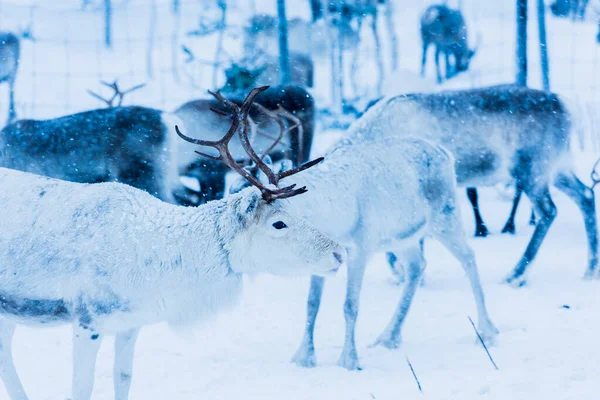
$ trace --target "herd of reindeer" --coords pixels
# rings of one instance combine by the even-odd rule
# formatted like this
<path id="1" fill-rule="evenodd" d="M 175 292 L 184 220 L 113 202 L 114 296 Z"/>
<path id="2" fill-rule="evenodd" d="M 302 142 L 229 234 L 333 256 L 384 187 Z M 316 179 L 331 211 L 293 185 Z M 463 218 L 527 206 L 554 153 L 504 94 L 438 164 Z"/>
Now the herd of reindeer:
<path id="1" fill-rule="evenodd" d="M 487 311 L 474 253 L 468 242 L 460 213 L 457 187 L 467 187 L 476 216 L 478 236 L 487 233 L 477 206 L 475 187 L 515 182 L 517 193 L 506 231 L 514 231 L 514 210 L 522 192 L 532 201 L 538 223 L 524 253 L 506 280 L 517 287 L 525 284 L 528 271 L 557 213 L 550 191 L 551 184 L 571 198 L 582 211 L 589 249 L 585 278 L 598 278 L 598 241 L 594 191 L 575 176 L 570 145 L 574 117 L 557 94 L 509 84 L 475 89 L 399 95 L 376 100 L 324 157 L 309 161 L 316 122 L 316 103 L 304 87 L 294 85 L 256 86 L 248 78 L 246 87 L 236 87 L 229 75 L 227 84 L 210 99 L 193 100 L 171 112 L 121 104 L 125 93 L 113 82 L 114 97 L 106 100 L 108 107 L 48 120 L 13 120 L 0 133 L 0 203 L 2 210 L 0 237 L 0 375 L 11 400 L 27 399 L 12 359 L 11 344 L 16 325 L 50 326 L 70 323 L 73 327 L 73 365 L 72 400 L 90 399 L 93 387 L 97 352 L 104 335 L 115 334 L 114 385 L 115 399 L 127 399 L 132 377 L 134 347 L 141 326 L 161 322 L 176 326 L 203 319 L 236 304 L 242 289 L 242 274 L 265 272 L 280 275 L 311 275 L 304 337 L 292 361 L 304 367 L 316 366 L 313 334 L 326 276 L 347 264 L 347 291 L 343 309 L 346 323 L 345 340 L 339 364 L 350 370 L 361 369 L 354 339 L 361 287 L 367 263 L 374 253 L 387 251 L 392 268 L 406 280 L 398 307 L 376 343 L 391 349 L 401 346 L 402 327 L 426 265 L 422 243 L 428 235 L 440 241 L 462 265 L 469 280 L 478 312 L 478 333 L 489 344 L 498 333 Z M 421 20 L 424 49 L 435 44 L 437 62 L 442 55 L 446 60 L 447 78 L 466 69 L 474 53 L 466 43 L 466 28 L 460 12 L 437 5 L 426 10 Z M 18 64 L 18 39 L 3 34 L 0 70 L 12 87 Z M 181 185 L 181 176 L 193 177 L 199 183 L 196 189 Z M 9 119 L 16 119 L 12 89 Z M 226 185 L 226 174 L 232 170 L 238 178 Z"/>

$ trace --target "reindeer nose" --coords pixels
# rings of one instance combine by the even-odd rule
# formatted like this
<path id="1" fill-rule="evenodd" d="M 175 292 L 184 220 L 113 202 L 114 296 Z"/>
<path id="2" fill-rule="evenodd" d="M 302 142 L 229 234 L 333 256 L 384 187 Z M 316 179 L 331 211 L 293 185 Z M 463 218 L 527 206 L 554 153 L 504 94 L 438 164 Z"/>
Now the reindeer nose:
<path id="1" fill-rule="evenodd" d="M 344 260 L 344 259 L 343 255 L 337 252 L 333 252 L 333 256 L 335 259 L 340 265 L 343 264 Z"/>

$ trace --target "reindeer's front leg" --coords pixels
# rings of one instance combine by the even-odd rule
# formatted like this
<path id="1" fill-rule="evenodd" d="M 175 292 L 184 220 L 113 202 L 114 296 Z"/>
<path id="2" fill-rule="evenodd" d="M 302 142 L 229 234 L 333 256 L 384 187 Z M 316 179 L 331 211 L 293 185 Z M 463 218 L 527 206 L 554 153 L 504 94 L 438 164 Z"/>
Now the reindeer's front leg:
<path id="1" fill-rule="evenodd" d="M 15 329 L 15 323 L 0 318 L 0 376 L 11 400 L 28 400 L 14 366 L 12 354 L 12 340 Z"/>
<path id="2" fill-rule="evenodd" d="M 320 306 L 325 278 L 317 276 L 312 276 L 310 285 L 308 301 L 307 302 L 307 318 L 303 340 L 292 360 L 295 364 L 304 367 L 314 367 L 316 364 L 316 360 L 314 348 L 314 330 L 315 322 Z"/>
<path id="3" fill-rule="evenodd" d="M 437 47 L 436 45 L 435 54 L 435 60 L 437 79 L 437 83 L 440 84 L 442 83 L 442 79 L 440 67 L 440 56 L 441 50 L 438 45 Z"/>
<path id="4" fill-rule="evenodd" d="M 346 325 L 345 340 L 344 347 L 338 363 L 341 366 L 349 370 L 360 370 L 355 342 L 355 329 L 361 290 L 367 259 L 367 253 L 360 242 L 356 249 L 357 254 L 354 254 L 348 263 L 347 291 L 344 306 L 344 313 Z"/>
<path id="5" fill-rule="evenodd" d="M 78 324 L 74 327 L 73 336 L 73 371 L 72 394 L 72 400 L 90 400 L 93 389 L 97 354 L 103 335 L 93 331 L 86 326 L 84 327 Z"/>
<path id="6" fill-rule="evenodd" d="M 115 343 L 114 379 L 115 400 L 127 400 L 131 383 L 132 375 L 133 361 L 135 344 L 139 333 L 139 329 L 133 329 L 116 335 Z"/>

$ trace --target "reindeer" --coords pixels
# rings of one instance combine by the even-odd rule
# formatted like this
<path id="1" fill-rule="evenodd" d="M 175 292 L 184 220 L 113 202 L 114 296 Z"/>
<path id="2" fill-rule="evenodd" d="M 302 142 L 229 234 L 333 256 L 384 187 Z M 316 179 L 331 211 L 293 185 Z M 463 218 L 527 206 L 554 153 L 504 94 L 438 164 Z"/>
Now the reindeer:
<path id="1" fill-rule="evenodd" d="M 9 98 L 8 119 L 8 123 L 10 123 L 16 119 L 16 113 L 14 95 L 14 87 L 20 59 L 20 42 L 17 36 L 10 32 L 0 32 L 0 83 L 7 82 L 9 86 Z"/>
<path id="2" fill-rule="evenodd" d="M 175 132 L 169 129 L 178 120 L 172 114 L 149 108 L 136 106 L 120 106 L 124 94 L 114 82 L 115 95 L 109 100 L 103 99 L 110 107 L 88 111 L 48 120 L 20 120 L 8 125 L 0 131 L 0 166 L 69 181 L 83 183 L 118 181 L 146 191 L 164 201 L 175 203 L 173 191 L 180 188 L 176 137 Z M 117 106 L 113 107 L 114 99 L 119 99 Z"/>
<path id="3" fill-rule="evenodd" d="M 310 155 L 314 133 L 316 109 L 312 96 L 302 87 L 285 85 L 270 88 L 259 94 L 250 113 L 253 146 L 260 151 L 271 149 L 267 152 L 276 161 L 284 156 L 293 161 L 293 165 L 297 166 L 307 161 Z M 185 168 L 181 170 L 181 174 L 198 180 L 200 184 L 200 193 L 186 193 L 188 204 L 197 204 L 223 197 L 225 193 L 225 176 L 228 171 L 222 164 L 209 159 L 198 159 L 180 144 L 178 152 Z M 183 122 L 189 130 L 205 132 L 206 139 L 214 139 L 214 133 L 222 131 L 225 121 L 210 111 L 212 109 L 226 111 L 222 104 L 214 99 L 201 99 L 188 102 L 174 111 L 174 115 Z M 248 86 L 226 86 L 223 92 L 229 92 L 228 99 L 237 104 L 242 103 L 238 94 Z M 236 160 L 249 160 L 239 141 L 234 140 L 231 145 L 231 151 Z M 281 132 L 280 118 L 287 122 L 284 137 L 276 139 Z M 279 142 L 272 146 L 275 139 Z M 179 201 L 186 202 L 185 198 Z M 197 195 L 197 200 L 192 199 Z"/>
<path id="4" fill-rule="evenodd" d="M 424 238 L 429 235 L 440 241 L 459 260 L 469 279 L 478 312 L 479 330 L 486 341 L 493 341 L 497 331 L 488 314 L 473 252 L 467 242 L 462 224 L 459 205 L 456 198 L 456 178 L 453 156 L 440 146 L 418 138 L 395 137 L 391 135 L 370 138 L 372 125 L 358 122 L 354 129 L 329 152 L 320 166 L 298 174 L 294 179 L 307 187 L 309 193 L 296 199 L 298 213 L 348 249 L 348 279 L 344 312 L 346 323 L 345 343 L 339 362 L 342 367 L 352 370 L 359 368 L 354 336 L 361 286 L 367 262 L 373 253 L 381 251 L 397 251 L 408 272 L 408 280 L 394 316 L 376 343 L 389 348 L 400 347 L 402 327 L 425 266 L 423 251 Z M 316 364 L 313 340 L 315 321 L 319 309 L 324 283 L 323 277 L 312 276 L 303 342 L 292 360 L 297 364 L 310 368 Z M 280 173 L 275 173 L 256 155 L 248 151 L 270 185 L 288 184 L 285 175 L 285 166 Z"/>
<path id="5" fill-rule="evenodd" d="M 282 187 L 265 186 L 251 176 L 232 157 L 227 145 L 238 130 L 247 131 L 247 116 L 254 98 L 264 87 L 252 91 L 240 107 L 232 107 L 232 124 L 224 137 L 215 142 L 193 139 L 176 130 L 185 141 L 216 148 L 219 160 L 248 179 L 257 187 L 194 209 L 166 204 L 135 188 L 117 182 L 87 185 L 67 182 L 7 169 L 0 169 L 0 201 L 4 208 L 0 239 L 0 374 L 11 400 L 25 400 L 27 396 L 15 370 L 11 353 L 11 343 L 16 324 L 39 326 L 73 324 L 73 400 L 90 400 L 93 387 L 96 358 L 102 338 L 115 333 L 114 389 L 116 399 L 127 399 L 132 377 L 134 347 L 141 326 L 164 321 L 175 327 L 203 320 L 236 304 L 241 294 L 242 284 L 241 274 L 265 272 L 280 275 L 327 274 L 335 272 L 345 260 L 345 250 L 291 212 L 291 203 L 285 200 L 306 192 L 306 188 L 293 185 Z M 319 159 L 286 173 L 288 177 L 321 161 Z"/>
<path id="6" fill-rule="evenodd" d="M 423 47 L 421 70 L 421 75 L 424 76 L 428 48 L 431 44 L 435 44 L 435 59 L 437 79 L 438 83 L 442 83 L 439 58 L 443 52 L 446 64 L 446 79 L 450 79 L 459 73 L 467 70 L 471 60 L 477 51 L 478 46 L 477 44 L 473 50 L 468 47 L 466 24 L 460 10 L 453 10 L 444 5 L 433 5 L 426 9 L 421 18 L 421 35 Z M 451 55 L 454 59 L 454 64 L 449 63 Z"/>
<path id="7" fill-rule="evenodd" d="M 458 91 L 449 91 L 432 94 L 415 94 L 392 97 L 383 100 L 369 110 L 355 125 L 369 133 L 371 138 L 412 135 L 427 138 L 443 145 L 454 154 L 458 185 L 467 187 L 486 186 L 514 180 L 531 201 L 538 219 L 534 233 L 523 255 L 506 280 L 514 286 L 526 285 L 526 274 L 536 255 L 557 213 L 549 191 L 551 183 L 573 200 L 582 212 L 587 236 L 588 248 L 588 265 L 584 275 L 586 279 L 596 278 L 598 267 L 598 248 L 597 227 L 594 192 L 580 181 L 573 170 L 570 146 L 571 132 L 571 116 L 565 104 L 556 94 L 514 85 L 500 85 L 483 88 Z"/>
<path id="8" fill-rule="evenodd" d="M 560 17 L 567 17 L 571 14 L 573 21 L 580 20 L 584 20 L 587 6 L 588 6 L 589 0 L 555 0 L 550 7 L 551 11 L 555 16 Z"/>

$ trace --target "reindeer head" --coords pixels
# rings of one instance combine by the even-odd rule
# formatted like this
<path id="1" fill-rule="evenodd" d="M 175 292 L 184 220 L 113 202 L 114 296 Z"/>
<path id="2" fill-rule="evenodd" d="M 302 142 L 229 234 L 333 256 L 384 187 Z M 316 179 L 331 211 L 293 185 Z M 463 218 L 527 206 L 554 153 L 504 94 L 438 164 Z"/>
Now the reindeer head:
<path id="1" fill-rule="evenodd" d="M 468 46 L 466 39 L 464 41 L 460 50 L 456 52 L 456 66 L 457 72 L 463 72 L 469 69 L 470 63 L 472 59 L 476 54 L 480 45 L 481 37 L 478 33 L 476 42 L 475 47 L 471 49 Z"/>
<path id="2" fill-rule="evenodd" d="M 305 220 L 296 216 L 291 210 L 287 199 L 307 192 L 305 187 L 298 188 L 294 185 L 278 187 L 279 180 L 318 164 L 322 159 L 314 160 L 294 169 L 275 174 L 251 146 L 248 136 L 248 113 L 256 96 L 268 87 L 254 88 L 240 106 L 228 101 L 218 92 L 212 94 L 231 110 L 232 125 L 226 135 L 220 141 L 209 141 L 191 138 L 185 135 L 176 127 L 177 134 L 183 139 L 191 143 L 212 147 L 218 151 L 218 156 L 196 152 L 205 157 L 222 162 L 238 173 L 254 186 L 230 197 L 225 200 L 227 207 L 217 223 L 223 245 L 228 252 L 231 267 L 235 272 L 246 273 L 268 272 L 283 275 L 314 274 L 323 274 L 337 270 L 345 257 L 345 250 L 313 227 Z M 234 160 L 228 148 L 229 141 L 237 132 L 244 149 L 257 166 L 267 177 L 269 184 L 264 184 Z M 219 111 L 213 110 L 219 114 L 224 114 Z"/>
<path id="3" fill-rule="evenodd" d="M 223 88 L 225 91 L 230 92 L 245 91 L 255 86 L 257 80 L 266 67 L 262 67 L 251 69 L 235 63 L 225 70 L 226 82 Z"/>

